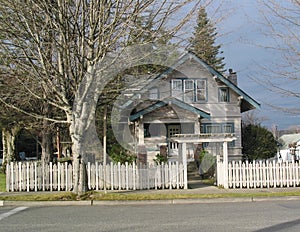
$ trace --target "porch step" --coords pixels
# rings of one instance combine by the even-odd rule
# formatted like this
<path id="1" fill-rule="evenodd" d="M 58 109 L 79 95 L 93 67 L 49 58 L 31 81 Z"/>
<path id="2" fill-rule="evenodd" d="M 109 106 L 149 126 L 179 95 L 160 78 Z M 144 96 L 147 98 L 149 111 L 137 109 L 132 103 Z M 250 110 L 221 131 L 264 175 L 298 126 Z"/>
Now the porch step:
<path id="1" fill-rule="evenodd" d="M 191 172 L 198 172 L 198 169 L 197 164 L 194 160 L 193 162 L 189 162 L 187 166 L 187 169 L 188 173 Z"/>
<path id="2" fill-rule="evenodd" d="M 202 179 L 198 172 L 188 172 L 188 180 L 201 180 Z"/>

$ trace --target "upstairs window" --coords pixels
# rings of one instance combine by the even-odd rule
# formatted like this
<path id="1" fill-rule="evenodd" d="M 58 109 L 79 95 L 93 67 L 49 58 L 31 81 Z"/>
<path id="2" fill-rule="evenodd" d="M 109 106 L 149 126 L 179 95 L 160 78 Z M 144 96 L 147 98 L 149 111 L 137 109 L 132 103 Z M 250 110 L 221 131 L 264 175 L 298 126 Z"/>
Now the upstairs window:
<path id="1" fill-rule="evenodd" d="M 190 103 L 195 101 L 194 94 L 194 81 L 189 79 L 185 80 L 184 81 L 184 100 L 185 102 L 189 102 Z"/>
<path id="2" fill-rule="evenodd" d="M 158 100 L 159 98 L 159 93 L 158 88 L 154 87 L 155 88 L 151 88 L 149 91 L 149 99 L 152 100 Z"/>
<path id="3" fill-rule="evenodd" d="M 229 96 L 229 88 L 223 87 L 221 88 L 219 88 L 219 102 L 228 102 L 230 101 Z"/>
<path id="4" fill-rule="evenodd" d="M 207 86 L 206 85 L 206 80 L 197 80 L 196 83 L 196 91 L 197 97 L 196 101 L 206 101 L 207 96 L 206 91 Z"/>
<path id="5" fill-rule="evenodd" d="M 190 103 L 195 102 L 207 101 L 207 81 L 204 79 L 199 80 L 191 79 L 173 79 L 171 85 L 171 92 L 172 96 L 176 98 Z"/>
<path id="6" fill-rule="evenodd" d="M 171 92 L 173 97 L 180 99 L 182 99 L 182 93 L 183 89 L 182 80 L 180 79 L 173 79 L 172 81 Z"/>

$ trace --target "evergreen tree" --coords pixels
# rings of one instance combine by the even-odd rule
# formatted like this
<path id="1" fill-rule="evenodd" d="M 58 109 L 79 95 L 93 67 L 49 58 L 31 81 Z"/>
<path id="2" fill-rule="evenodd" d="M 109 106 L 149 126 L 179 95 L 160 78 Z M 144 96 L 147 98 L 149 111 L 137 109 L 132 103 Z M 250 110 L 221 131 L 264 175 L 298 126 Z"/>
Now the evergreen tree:
<path id="1" fill-rule="evenodd" d="M 216 28 L 212 24 L 208 18 L 205 8 L 201 7 L 199 10 L 196 27 L 192 38 L 190 38 L 190 51 L 194 52 L 198 56 L 207 63 L 217 70 L 217 71 L 224 72 L 224 62 L 223 64 L 224 57 L 219 57 L 221 45 L 215 45 L 216 35 L 217 35 Z"/>
<path id="2" fill-rule="evenodd" d="M 243 153 L 244 159 L 249 159 L 250 161 L 258 159 L 266 159 L 271 158 L 275 156 L 277 151 L 277 143 L 272 133 L 265 128 L 260 126 L 261 125 L 254 125 L 250 124 L 248 125 L 243 125 L 242 130 L 242 141 Z"/>

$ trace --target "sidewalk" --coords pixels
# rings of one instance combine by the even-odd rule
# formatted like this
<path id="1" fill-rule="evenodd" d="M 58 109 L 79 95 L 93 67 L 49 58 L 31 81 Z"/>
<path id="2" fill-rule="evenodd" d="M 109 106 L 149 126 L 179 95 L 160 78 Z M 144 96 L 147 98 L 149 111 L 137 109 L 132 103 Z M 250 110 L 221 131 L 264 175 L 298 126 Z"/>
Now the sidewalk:
<path id="1" fill-rule="evenodd" d="M 125 191 L 116 191 L 119 192 L 124 193 L 151 194 L 173 194 L 171 193 L 178 194 L 216 194 L 237 193 L 263 193 L 290 192 L 299 192 L 300 194 L 300 187 L 280 188 L 251 188 L 253 189 L 242 188 L 228 189 L 220 188 L 216 186 L 209 185 L 201 183 L 201 181 L 197 180 L 193 180 L 195 181 L 189 181 L 189 185 L 188 183 L 189 188 L 187 189 L 173 189 L 147 190 Z"/>

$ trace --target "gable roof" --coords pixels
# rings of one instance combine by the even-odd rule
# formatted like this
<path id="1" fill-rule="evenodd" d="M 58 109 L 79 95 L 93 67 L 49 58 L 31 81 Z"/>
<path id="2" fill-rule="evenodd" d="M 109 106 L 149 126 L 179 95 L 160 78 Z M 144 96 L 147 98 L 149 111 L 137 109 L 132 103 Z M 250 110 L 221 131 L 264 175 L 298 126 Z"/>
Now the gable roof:
<path id="1" fill-rule="evenodd" d="M 194 53 L 190 51 L 189 51 L 181 57 L 173 66 L 167 69 L 167 70 L 155 77 L 155 79 L 159 79 L 166 75 L 170 74 L 173 71 L 180 65 L 190 59 L 193 59 L 200 64 L 209 71 L 212 75 L 231 89 L 241 97 L 241 112 L 244 112 L 253 109 L 260 108 L 260 104 L 251 97 L 241 89 L 235 84 L 233 83 L 227 78 L 222 74 L 213 68 L 200 58 Z"/>
<path id="2" fill-rule="evenodd" d="M 282 135 L 279 139 L 280 144 L 282 145 L 281 149 L 287 149 L 289 148 L 289 144 L 295 143 L 299 143 L 300 145 L 300 133 L 296 133 L 298 134 L 288 134 Z"/>
<path id="3" fill-rule="evenodd" d="M 200 116 L 200 117 L 210 119 L 210 114 L 201 110 L 186 103 L 175 98 L 167 98 L 169 99 L 164 99 L 164 101 L 159 101 L 131 115 L 130 116 L 130 121 L 133 121 L 139 118 L 139 117 L 152 112 L 160 108 L 170 104 L 170 103 L 175 105 L 178 107 L 191 112 Z"/>

